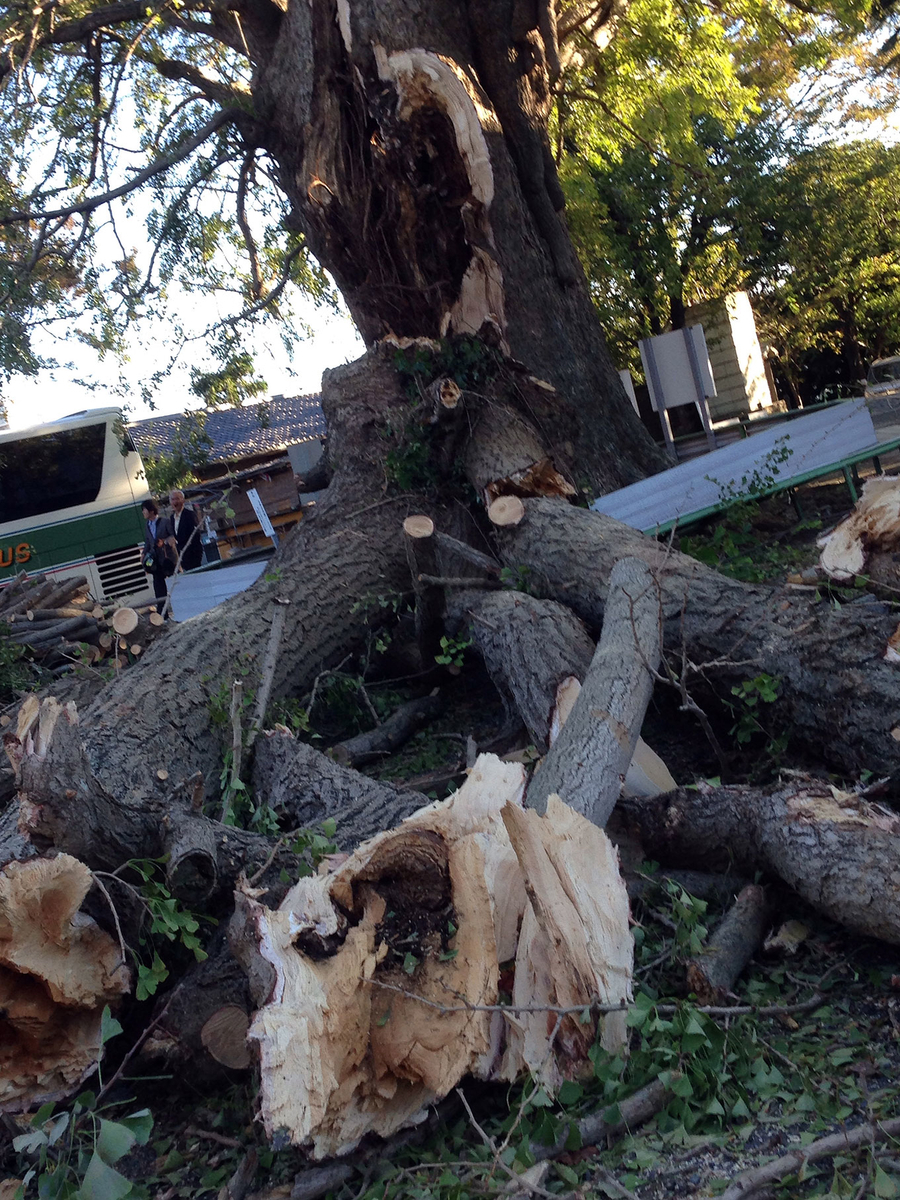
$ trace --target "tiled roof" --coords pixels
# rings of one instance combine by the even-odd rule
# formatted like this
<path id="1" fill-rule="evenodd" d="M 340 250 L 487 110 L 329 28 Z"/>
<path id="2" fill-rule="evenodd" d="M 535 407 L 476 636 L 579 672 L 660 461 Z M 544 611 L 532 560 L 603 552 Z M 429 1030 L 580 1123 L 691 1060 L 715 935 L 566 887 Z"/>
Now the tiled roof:
<path id="1" fill-rule="evenodd" d="M 258 454 L 283 451 L 287 446 L 321 437 L 327 432 L 319 394 L 288 397 L 277 395 L 261 403 L 243 407 L 207 410 L 205 414 L 205 433 L 211 442 L 207 461 L 211 463 L 228 461 Z M 129 425 L 129 429 L 139 451 L 150 453 L 171 453 L 183 418 L 182 413 L 146 419 Z"/>

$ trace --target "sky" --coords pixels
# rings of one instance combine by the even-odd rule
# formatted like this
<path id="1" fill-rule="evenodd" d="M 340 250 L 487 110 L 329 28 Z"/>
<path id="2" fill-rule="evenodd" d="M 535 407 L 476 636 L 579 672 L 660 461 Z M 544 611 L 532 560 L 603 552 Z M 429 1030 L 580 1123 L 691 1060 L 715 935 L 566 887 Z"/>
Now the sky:
<path id="1" fill-rule="evenodd" d="M 119 382 L 119 365 L 104 361 L 86 346 L 68 344 L 48 348 L 61 360 L 64 355 L 73 362 L 72 370 L 64 367 L 42 371 L 35 378 L 17 377 L 4 389 L 10 429 L 21 429 L 46 422 L 86 409 L 122 406 L 122 397 L 116 389 Z M 365 348 L 345 310 L 339 313 L 297 299 L 293 306 L 299 319 L 309 326 L 312 335 L 298 346 L 291 361 L 278 338 L 270 333 L 265 339 L 257 335 L 252 345 L 256 353 L 257 374 L 268 383 L 269 395 L 292 395 L 320 391 L 322 371 L 359 357 Z M 190 391 L 190 361 L 172 373 L 166 386 L 159 391 L 153 409 L 139 401 L 141 374 L 149 375 L 157 365 L 152 352 L 136 353 L 125 371 L 125 379 L 131 382 L 127 414 L 130 420 L 179 412 L 201 405 Z M 92 386 L 84 386 L 79 380 L 88 381 Z"/>

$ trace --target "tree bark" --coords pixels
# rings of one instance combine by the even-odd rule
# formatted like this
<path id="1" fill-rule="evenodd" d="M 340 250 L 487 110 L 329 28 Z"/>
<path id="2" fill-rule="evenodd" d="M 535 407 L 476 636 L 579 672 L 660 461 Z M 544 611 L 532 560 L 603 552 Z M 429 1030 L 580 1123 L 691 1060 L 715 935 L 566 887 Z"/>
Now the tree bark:
<path id="1" fill-rule="evenodd" d="M 558 738 L 532 777 L 528 790 L 528 804 L 540 812 L 545 811 L 548 796 L 554 793 L 602 828 L 618 799 L 634 752 L 655 680 L 660 650 L 660 619 L 659 590 L 652 571 L 639 559 L 620 559 L 611 573 L 609 602 L 606 607 L 602 633 L 583 686 Z"/>
<path id="2" fill-rule="evenodd" d="M 900 816 L 850 794 L 838 792 L 819 780 L 812 779 L 767 791 L 744 787 L 684 789 L 652 799 L 623 798 L 613 819 L 616 830 L 623 827 L 639 836 L 645 855 L 664 864 L 711 869 L 733 866 L 750 876 L 759 870 L 779 877 L 819 911 L 854 932 L 900 945 L 900 903 L 897 885 L 900 848 Z"/>
<path id="3" fill-rule="evenodd" d="M 630 481 L 664 461 L 632 412 L 610 360 L 562 215 L 562 195 L 547 142 L 549 107 L 548 68 L 536 17 L 507 0 L 483 0 L 465 6 L 441 0 L 425 7 L 399 1 L 376 8 L 319 0 L 289 6 L 272 30 L 259 65 L 253 93 L 266 145 L 278 164 L 279 182 L 293 205 L 292 221 L 304 232 L 316 257 L 333 275 L 368 345 L 387 335 L 436 338 L 447 332 L 476 334 L 487 320 L 500 344 L 559 390 L 574 427 L 575 475 L 605 489 Z"/>
<path id="4" fill-rule="evenodd" d="M 768 916 L 768 903 L 764 889 L 754 884 L 744 887 L 722 921 L 700 953 L 687 964 L 687 983 L 689 990 L 695 994 L 701 1004 L 722 1004 L 731 992 L 736 981 L 761 943 L 766 931 Z"/>
<path id="5" fill-rule="evenodd" d="M 900 697 L 895 666 L 882 659 L 895 622 L 890 615 L 867 604 L 848 603 L 838 609 L 807 594 L 734 581 L 606 516 L 547 499 L 525 500 L 526 517 L 517 525 L 498 532 L 498 543 L 509 567 L 528 567 L 549 597 L 568 606 L 594 630 L 601 626 L 612 568 L 617 560 L 628 555 L 642 559 L 656 575 L 661 595 L 664 651 L 677 677 L 687 670 L 687 685 L 714 705 L 731 700 L 731 687 L 765 672 L 778 682 L 778 698 L 770 707 L 779 729 L 789 733 L 792 752 L 803 754 L 807 762 L 855 777 L 864 769 L 891 776 L 900 769 Z"/>

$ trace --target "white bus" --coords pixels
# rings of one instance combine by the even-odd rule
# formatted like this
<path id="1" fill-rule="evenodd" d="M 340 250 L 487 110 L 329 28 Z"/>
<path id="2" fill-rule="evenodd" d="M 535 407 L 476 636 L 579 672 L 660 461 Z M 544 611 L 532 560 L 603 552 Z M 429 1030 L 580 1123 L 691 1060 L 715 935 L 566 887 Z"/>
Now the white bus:
<path id="1" fill-rule="evenodd" d="M 30 429 L 0 432 L 0 588 L 22 570 L 60 579 L 77 575 L 87 575 L 91 592 L 97 600 L 152 600 L 152 588 L 140 562 L 145 528 L 140 505 L 149 494 L 143 466 L 118 409 L 106 408 L 80 413 Z"/>

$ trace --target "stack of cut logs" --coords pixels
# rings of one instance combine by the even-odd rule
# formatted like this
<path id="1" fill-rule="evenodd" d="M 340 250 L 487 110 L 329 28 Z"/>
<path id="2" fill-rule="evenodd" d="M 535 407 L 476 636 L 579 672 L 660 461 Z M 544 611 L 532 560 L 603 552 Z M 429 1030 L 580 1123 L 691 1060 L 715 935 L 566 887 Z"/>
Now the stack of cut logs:
<path id="1" fill-rule="evenodd" d="M 22 574 L 0 593 L 0 627 L 9 641 L 28 647 L 44 666 L 52 668 L 76 661 L 92 665 L 108 657 L 117 666 L 126 666 L 140 654 L 164 624 L 164 617 L 151 605 L 139 609 L 99 605 L 89 594 L 87 579 L 82 575 L 58 581 L 49 580 L 43 575 L 27 576 Z"/>

